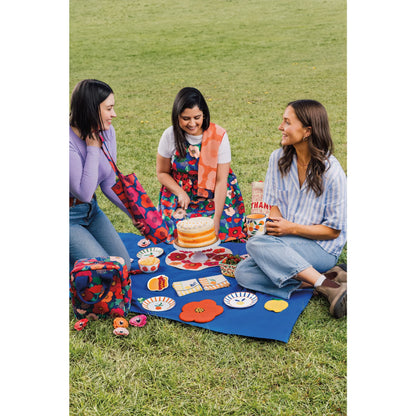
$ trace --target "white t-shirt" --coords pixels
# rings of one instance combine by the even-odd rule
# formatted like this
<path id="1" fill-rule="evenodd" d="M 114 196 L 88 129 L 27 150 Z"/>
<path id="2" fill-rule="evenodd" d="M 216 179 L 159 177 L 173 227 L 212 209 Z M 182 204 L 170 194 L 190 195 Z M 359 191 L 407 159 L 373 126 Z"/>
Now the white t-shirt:
<path id="1" fill-rule="evenodd" d="M 172 159 L 175 153 L 176 149 L 174 137 L 173 126 L 171 126 L 165 130 L 160 140 L 158 148 L 158 153 L 163 157 Z M 219 148 L 218 155 L 218 164 L 222 164 L 231 162 L 231 152 L 230 145 L 227 133 L 225 132 L 221 143 Z M 197 145 L 201 143 L 203 135 L 197 136 L 193 136 L 185 133 L 186 140 L 192 145 Z"/>

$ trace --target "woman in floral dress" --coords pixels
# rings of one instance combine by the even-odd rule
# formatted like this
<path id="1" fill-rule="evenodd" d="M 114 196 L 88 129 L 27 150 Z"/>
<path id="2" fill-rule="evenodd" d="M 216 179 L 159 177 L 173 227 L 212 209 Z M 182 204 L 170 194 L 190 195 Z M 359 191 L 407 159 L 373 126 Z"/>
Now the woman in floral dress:
<path id="1" fill-rule="evenodd" d="M 197 89 L 188 87 L 179 91 L 174 102 L 172 112 L 172 126 L 165 130 L 160 140 L 157 157 L 157 177 L 162 186 L 160 193 L 159 209 L 168 226 L 171 237 L 176 238 L 176 223 L 182 219 L 199 216 L 211 216 L 214 220 L 216 234 L 223 242 L 244 238 L 243 223 L 245 208 L 241 192 L 238 185 L 237 179 L 230 167 L 231 153 L 228 135 L 223 128 L 210 122 L 209 109 L 203 96 Z"/>

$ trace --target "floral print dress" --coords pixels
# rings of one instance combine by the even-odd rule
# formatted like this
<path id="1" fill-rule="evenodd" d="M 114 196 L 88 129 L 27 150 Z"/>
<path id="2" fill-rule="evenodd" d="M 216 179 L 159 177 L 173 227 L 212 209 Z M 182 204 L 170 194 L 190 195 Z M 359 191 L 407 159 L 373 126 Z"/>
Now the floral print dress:
<path id="1" fill-rule="evenodd" d="M 201 216 L 209 216 L 213 217 L 215 212 L 214 193 L 210 190 L 208 198 L 202 198 L 197 195 L 198 183 L 198 166 L 201 144 L 197 145 L 191 145 L 187 142 L 187 150 L 185 158 L 181 159 L 176 149 L 173 159 L 171 174 L 174 179 L 187 193 L 191 202 L 186 210 L 178 206 L 178 198 L 163 185 L 160 192 L 159 207 L 162 216 L 169 228 L 169 233 L 171 237 L 170 242 L 176 237 L 176 223 L 186 218 Z M 223 211 L 220 222 L 219 238 L 222 242 L 245 238 L 246 236 L 243 231 L 243 225 L 245 210 L 243 198 L 235 175 L 230 168 L 227 184 L 227 193 Z"/>

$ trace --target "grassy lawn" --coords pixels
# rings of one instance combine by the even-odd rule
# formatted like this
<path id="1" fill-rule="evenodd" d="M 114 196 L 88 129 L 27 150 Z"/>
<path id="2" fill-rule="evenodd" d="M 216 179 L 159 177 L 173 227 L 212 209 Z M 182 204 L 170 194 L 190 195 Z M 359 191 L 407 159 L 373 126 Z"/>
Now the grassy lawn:
<path id="1" fill-rule="evenodd" d="M 322 102 L 328 110 L 336 154 L 346 172 L 346 0 L 211 0 L 154 0 L 150 1 L 116 0 L 70 0 L 70 93 L 78 80 L 95 77 L 106 82 L 115 90 L 117 118 L 114 123 L 117 134 L 119 168 L 125 173 L 135 172 L 156 204 L 160 186 L 155 175 L 157 146 L 162 133 L 170 124 L 171 107 L 176 94 L 182 87 L 193 86 L 201 90 L 208 101 L 212 120 L 226 129 L 230 138 L 232 154 L 232 167 L 237 176 L 248 208 L 251 197 L 251 181 L 264 179 L 270 153 L 280 145 L 278 128 L 285 105 L 296 98 L 312 98 Z M 111 321 L 89 323 L 87 329 L 78 333 L 72 329 L 75 319 L 70 311 L 70 414 L 75 415 L 322 415 L 346 414 L 347 321 L 330 318 L 326 301 L 314 296 L 296 324 L 288 344 L 220 334 L 151 316 L 146 327 L 132 329 L 128 338 L 119 339 L 113 336 Z M 100 204 L 119 232 L 136 232 L 127 217 L 99 194 Z M 341 260 L 347 261 L 345 249 Z"/>

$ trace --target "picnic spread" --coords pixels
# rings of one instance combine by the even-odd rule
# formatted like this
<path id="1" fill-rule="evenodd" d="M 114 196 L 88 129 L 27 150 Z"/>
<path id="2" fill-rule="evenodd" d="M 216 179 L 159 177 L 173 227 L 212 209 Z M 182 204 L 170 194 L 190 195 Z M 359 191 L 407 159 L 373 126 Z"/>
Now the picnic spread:
<path id="1" fill-rule="evenodd" d="M 121 238 L 127 249 L 132 261 L 131 289 L 132 293 L 130 312 L 142 315 L 153 315 L 221 333 L 288 342 L 293 328 L 299 316 L 307 305 L 312 295 L 312 289 L 303 289 L 295 292 L 289 300 L 284 300 L 259 292 L 248 290 L 240 286 L 237 281 L 219 266 L 227 256 L 247 256 L 245 243 L 230 242 L 217 244 L 207 249 L 201 248 L 197 250 L 182 249 L 176 245 L 161 243 L 157 244 L 145 242 L 143 236 L 130 233 L 119 233 Z M 158 268 L 153 272 L 140 272 L 138 260 L 147 256 L 154 256 L 160 260 Z"/>

